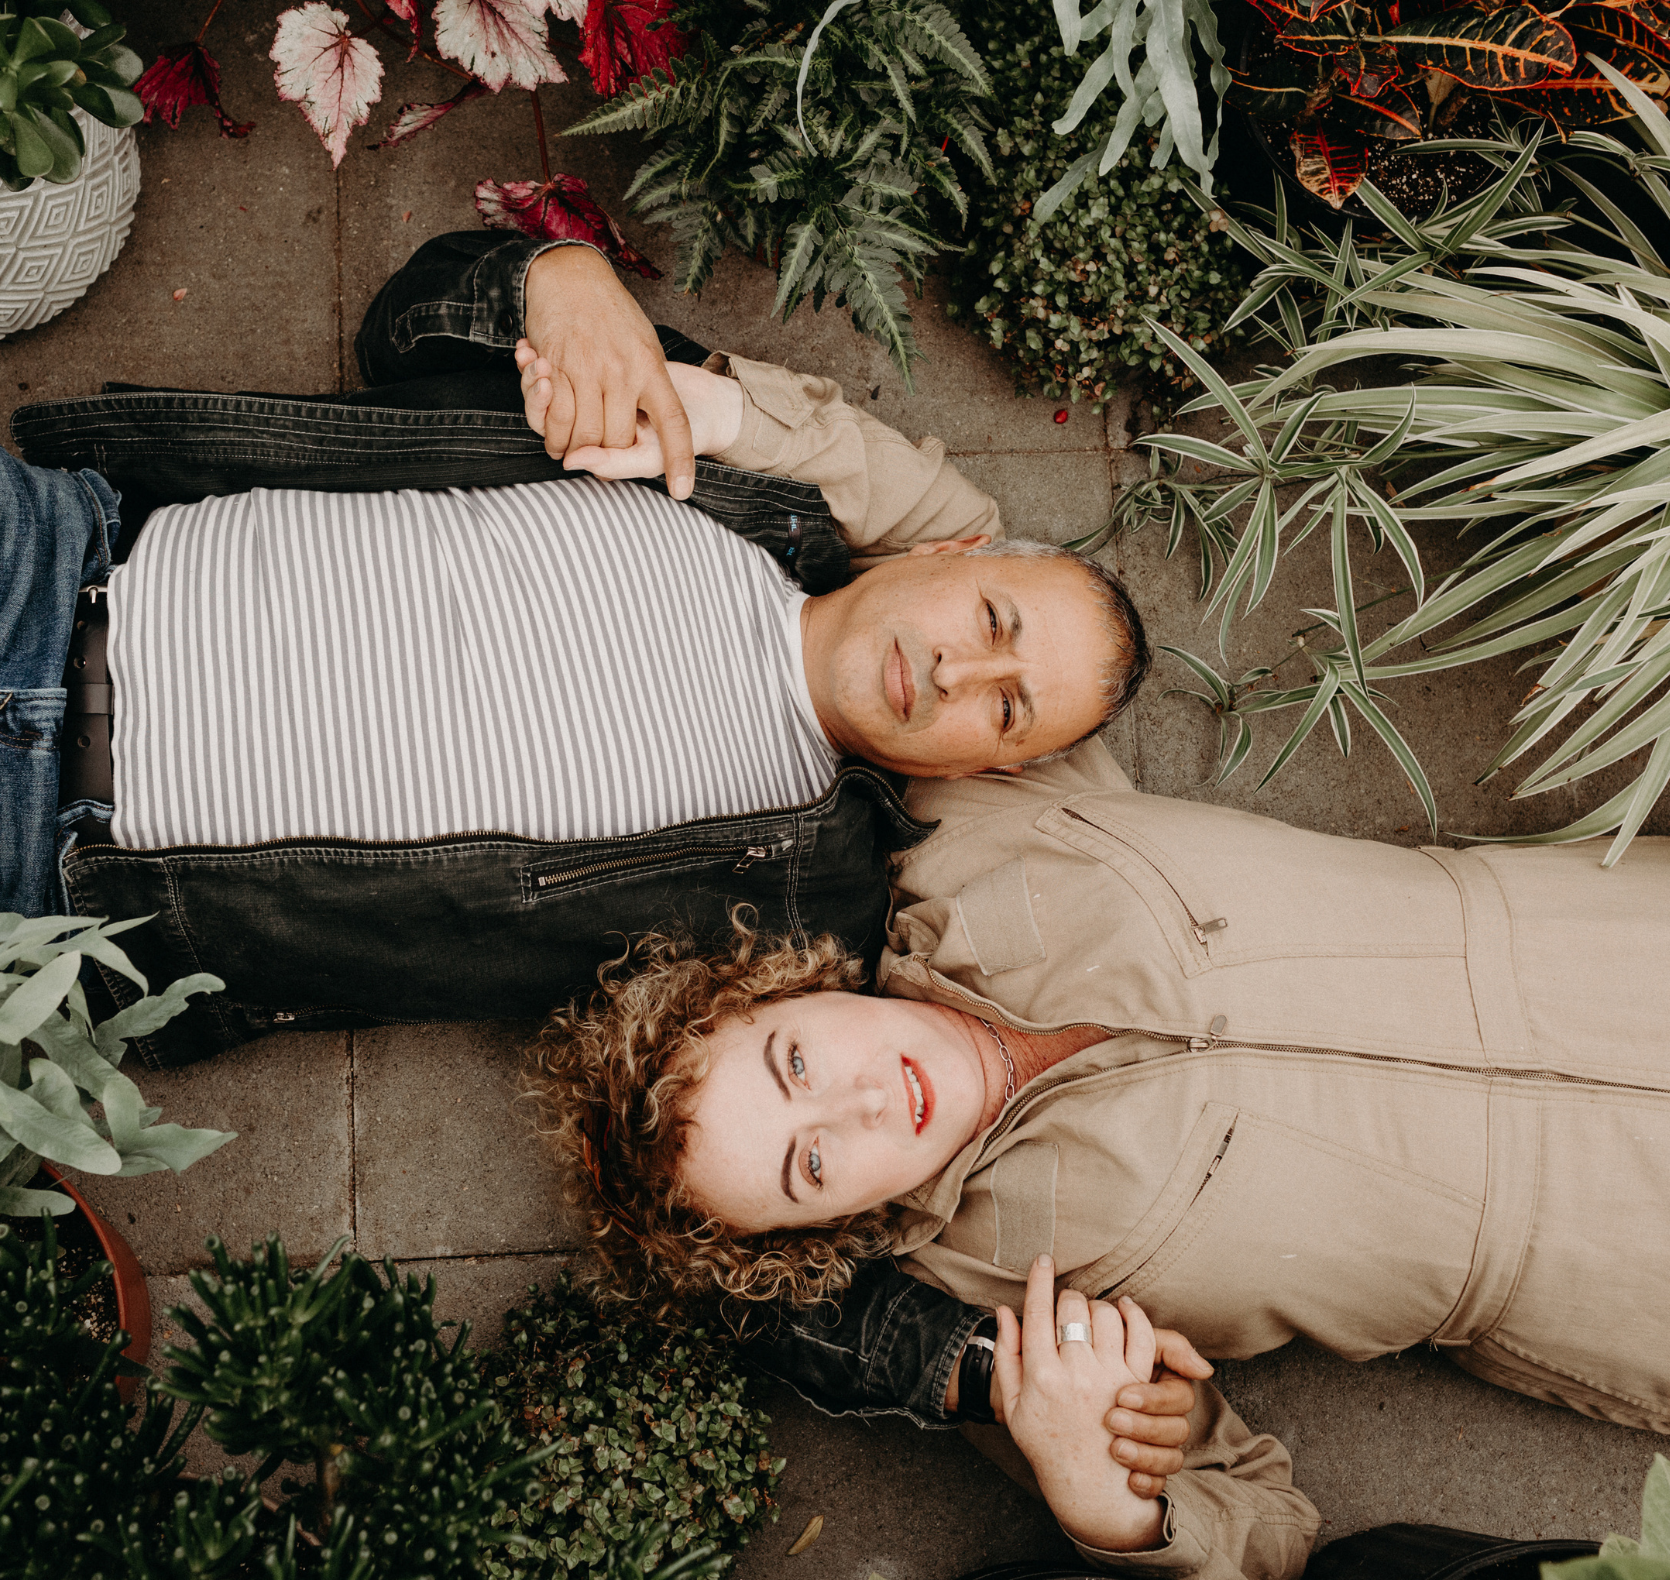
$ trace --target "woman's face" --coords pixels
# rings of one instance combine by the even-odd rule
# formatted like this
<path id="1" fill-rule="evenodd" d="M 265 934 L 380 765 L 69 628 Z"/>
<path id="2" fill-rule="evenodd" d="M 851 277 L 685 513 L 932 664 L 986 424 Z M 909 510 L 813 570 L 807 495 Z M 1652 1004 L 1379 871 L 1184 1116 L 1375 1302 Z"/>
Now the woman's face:
<path id="1" fill-rule="evenodd" d="M 830 992 L 784 1001 L 723 1024 L 707 1038 L 711 1065 L 692 1106 L 682 1177 L 702 1206 L 741 1232 L 816 1223 L 861 1212 L 904 1194 L 940 1171 L 977 1134 L 987 1094 L 974 1021 L 956 1011 L 909 1001 Z"/>

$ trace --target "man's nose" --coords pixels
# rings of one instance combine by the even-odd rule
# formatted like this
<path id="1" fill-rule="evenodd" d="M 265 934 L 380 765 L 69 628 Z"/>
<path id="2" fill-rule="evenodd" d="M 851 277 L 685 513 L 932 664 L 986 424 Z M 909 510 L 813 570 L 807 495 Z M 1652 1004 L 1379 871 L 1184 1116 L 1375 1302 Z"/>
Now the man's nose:
<path id="1" fill-rule="evenodd" d="M 984 651 L 960 651 L 950 648 L 935 650 L 933 678 L 936 687 L 945 697 L 954 698 L 961 692 L 987 685 L 1011 677 L 1015 663 L 1009 655 Z"/>

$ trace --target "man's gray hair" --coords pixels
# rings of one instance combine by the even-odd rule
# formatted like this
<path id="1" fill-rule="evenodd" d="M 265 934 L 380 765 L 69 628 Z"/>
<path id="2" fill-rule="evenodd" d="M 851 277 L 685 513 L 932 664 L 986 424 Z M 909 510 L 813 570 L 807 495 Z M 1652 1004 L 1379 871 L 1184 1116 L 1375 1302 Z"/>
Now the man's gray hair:
<path id="1" fill-rule="evenodd" d="M 1132 701 L 1151 665 L 1151 654 L 1141 618 L 1122 581 L 1109 569 L 1089 557 L 1059 546 L 1030 540 L 1003 539 L 969 551 L 969 556 L 1029 558 L 1039 560 L 1062 560 L 1080 567 L 1086 574 L 1101 605 L 1105 629 L 1115 651 L 1100 676 L 1101 715 L 1090 730 L 1066 747 L 1028 760 L 1024 767 L 1056 760 L 1105 727 Z"/>

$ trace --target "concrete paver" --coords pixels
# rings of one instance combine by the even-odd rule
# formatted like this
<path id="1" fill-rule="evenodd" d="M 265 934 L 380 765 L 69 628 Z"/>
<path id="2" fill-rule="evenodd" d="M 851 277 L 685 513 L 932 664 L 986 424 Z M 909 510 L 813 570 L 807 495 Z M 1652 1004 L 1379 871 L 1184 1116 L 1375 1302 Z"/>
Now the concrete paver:
<path id="1" fill-rule="evenodd" d="M 281 0 L 239 0 L 211 32 L 232 114 L 258 123 L 248 141 L 224 142 L 200 109 L 178 130 L 141 128 L 142 190 L 134 233 L 109 276 L 52 325 L 0 344 L 0 419 L 25 400 L 93 392 L 106 377 L 185 386 L 320 391 L 357 386 L 351 336 L 380 282 L 424 237 L 477 223 L 470 197 L 476 180 L 529 178 L 539 169 L 525 94 L 470 103 L 404 150 L 370 150 L 398 105 L 451 92 L 444 72 L 387 51 L 387 95 L 337 173 L 295 108 L 278 102 L 266 53 Z M 84 1182 L 90 1195 L 133 1242 L 150 1273 L 160 1322 L 212 1230 L 237 1249 L 276 1229 L 303 1262 L 351 1232 L 362 1250 L 436 1273 L 442 1312 L 471 1318 L 483 1343 L 526 1283 L 547 1277 L 581 1239 L 514 1095 L 517 1052 L 531 1027 L 488 1024 L 273 1038 L 191 1070 L 141 1080 L 169 1120 L 239 1129 L 240 1139 L 186 1175 Z M 1524 1536 L 1635 1530 L 1641 1476 L 1658 1441 L 1490 1389 L 1427 1352 L 1356 1366 L 1295 1346 L 1220 1370 L 1227 1393 L 1253 1425 L 1283 1436 L 1332 1536 L 1391 1519 L 1429 1521 Z M 1102 524 L 1114 485 L 1146 474 L 1128 397 L 1095 417 L 1084 406 L 1011 398 L 1012 379 L 990 350 L 943 315 L 944 282 L 931 279 L 913 315 L 927 357 L 910 398 L 882 352 L 833 308 L 780 323 L 767 316 L 775 280 L 760 264 L 727 256 L 699 299 L 680 296 L 671 280 L 629 283 L 650 314 L 704 342 L 837 377 L 851 398 L 913 437 L 936 433 L 1023 535 L 1062 539 Z M 736 1573 L 824 1580 L 942 1580 L 1002 1558 L 1069 1556 L 1050 1519 L 954 1433 L 923 1433 L 899 1419 L 828 1421 L 783 1388 L 769 1390 L 773 1441 L 791 1462 L 782 1487 L 783 1519 L 748 1548 Z M 1262 796 L 1253 787 L 1287 731 L 1270 719 L 1250 760 L 1225 788 L 1207 786 L 1217 724 L 1198 704 L 1161 693 L 1187 680 L 1177 661 L 1161 658 L 1144 699 L 1112 731 L 1113 747 L 1145 789 L 1267 811 L 1308 827 L 1417 844 L 1428 838 L 1417 803 L 1383 749 L 1361 728 L 1348 763 L 1322 734 Z M 1507 660 L 1454 677 L 1396 683 L 1396 721 L 1426 763 L 1448 829 L 1498 833 L 1549 827 L 1616 787 L 1628 765 L 1563 801 L 1508 802 L 1509 779 L 1473 787 L 1529 681 Z M 1108 548 L 1145 612 L 1152 637 L 1215 658 L 1215 629 L 1200 627 L 1192 541 L 1169 563 L 1155 531 Z M 1238 668 L 1285 655 L 1302 605 L 1334 602 L 1320 539 L 1284 565 L 1263 609 L 1235 630 L 1231 655 Z M 670 268 L 670 237 L 630 218 L 620 197 L 640 158 L 632 139 L 555 139 L 552 164 L 584 178 L 642 251 Z M 125 9 L 141 52 L 190 35 L 208 7 L 133 0 Z M 557 130 L 595 103 L 569 53 L 574 82 L 541 91 L 547 126 Z M 828 1520 L 820 1543 L 791 1564 L 785 1551 L 813 1512 Z M 1398 567 L 1362 556 L 1358 585 L 1395 584 Z M 1429 539 L 1434 571 L 1454 562 L 1454 545 Z"/>
<path id="2" fill-rule="evenodd" d="M 549 1251 L 578 1245 L 580 1234 L 526 1106 L 515 1104 L 522 1050 L 536 1029 L 521 1022 L 395 1027 L 354 1035 L 354 1189 L 357 1246 L 367 1256 L 405 1259 Z"/>
<path id="3" fill-rule="evenodd" d="M 133 1056 L 123 1065 L 167 1123 L 236 1131 L 238 1137 L 179 1176 L 165 1171 L 124 1179 L 78 1175 L 75 1182 L 99 1211 L 126 1236 L 149 1275 L 168 1275 L 211 1264 L 202 1244 L 209 1234 L 218 1235 L 236 1255 L 278 1228 L 297 1261 L 317 1260 L 340 1235 L 351 1233 L 349 1035 L 313 1032 L 274 1036 L 239 1048 L 212 1061 L 165 1073 L 147 1073 Z"/>

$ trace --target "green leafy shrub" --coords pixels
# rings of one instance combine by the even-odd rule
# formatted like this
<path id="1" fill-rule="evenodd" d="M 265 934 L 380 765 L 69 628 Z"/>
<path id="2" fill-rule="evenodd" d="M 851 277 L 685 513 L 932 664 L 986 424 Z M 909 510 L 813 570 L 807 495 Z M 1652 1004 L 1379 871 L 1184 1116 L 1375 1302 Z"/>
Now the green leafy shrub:
<path id="1" fill-rule="evenodd" d="M 685 56 L 645 75 L 566 134 L 644 130 L 660 142 L 627 191 L 646 220 L 671 223 L 677 248 L 676 281 L 684 291 L 700 291 L 727 246 L 758 258 L 777 271 L 779 286 L 773 310 L 787 319 L 808 295 L 818 311 L 827 297 L 850 309 L 855 326 L 884 345 L 908 384 L 916 347 L 902 285 L 919 283 L 929 259 L 952 244 L 940 235 L 928 205 L 935 196 L 962 214 L 968 204 L 946 149 L 952 144 L 989 175 L 981 105 L 989 86 L 978 53 L 939 0 L 834 0 L 691 0 L 671 21 L 695 33 Z"/>
<path id="2" fill-rule="evenodd" d="M 107 125 L 120 128 L 133 125 L 143 116 L 143 105 L 129 87 L 141 75 L 142 61 L 121 43 L 127 32 L 97 0 L 8 0 L 0 9 L 0 182 L 15 192 L 25 189 L 38 177 L 61 184 L 78 177 L 86 144 L 72 113 L 76 107 Z M 66 8 L 83 27 L 94 30 L 85 38 L 58 19 Z"/>
<path id="3" fill-rule="evenodd" d="M 147 1107 L 136 1083 L 118 1071 L 129 1039 L 152 1033 L 183 1010 L 191 993 L 221 990 L 221 980 L 203 973 L 175 981 L 162 994 L 148 996 L 148 984 L 113 939 L 145 919 L 113 923 L 70 917 L 28 918 L 0 913 L 0 1215 L 68 1214 L 75 1205 L 63 1192 L 27 1188 L 43 1159 L 88 1173 L 128 1177 L 169 1168 L 178 1173 L 234 1138 L 233 1134 L 157 1123 L 161 1110 Z M 93 1024 L 79 976 L 87 958 L 133 981 L 146 996 L 103 1023 Z M 24 1043 L 39 1051 L 25 1062 Z"/>
<path id="4" fill-rule="evenodd" d="M 785 1461 L 772 1457 L 763 1429 L 769 1420 L 745 1403 L 745 1383 L 728 1345 L 700 1330 L 678 1334 L 625 1317 L 601 1316 L 563 1280 L 508 1319 L 504 1346 L 484 1359 L 492 1390 L 507 1416 L 538 1443 L 556 1451 L 538 1470 L 538 1495 L 506 1511 L 499 1522 L 529 1542 L 488 1562 L 494 1580 L 528 1580 L 555 1575 L 602 1576 L 608 1549 L 626 1540 L 646 1519 L 668 1522 L 667 1551 L 677 1555 L 707 1541 L 733 1553 L 778 1512 L 771 1495 Z"/>
<path id="5" fill-rule="evenodd" d="M 7 1313 L 4 1363 L 0 1368 L 0 1554 L 9 1580 L 280 1580 L 476 1580 L 485 1548 L 517 1540 L 492 1522 L 505 1503 L 500 1487 L 525 1477 L 542 1456 L 506 1428 L 464 1342 L 467 1327 L 445 1344 L 433 1315 L 434 1287 L 350 1254 L 328 1274 L 341 1242 L 309 1273 L 295 1277 L 276 1238 L 236 1263 L 211 1239 L 216 1271 L 191 1277 L 207 1316 L 182 1307 L 170 1314 L 195 1344 L 168 1348 L 171 1370 L 151 1382 L 137 1431 L 113 1381 L 128 1335 L 93 1345 L 71 1312 L 86 1284 L 110 1271 L 100 1262 L 72 1285 L 57 1276 L 57 1242 L 49 1222 L 42 1242 L 30 1244 L 0 1225 L 0 1301 Z M 206 1413 L 206 1432 L 234 1454 L 260 1457 L 252 1473 L 231 1466 L 219 1479 L 180 1483 L 181 1443 Z M 258 1484 L 287 1462 L 312 1466 L 312 1483 L 284 1482 L 288 1502 L 275 1513 L 262 1504 Z M 175 1425 L 174 1400 L 189 1407 Z"/>
<path id="6" fill-rule="evenodd" d="M 1012 360 L 1020 388 L 1034 387 L 1049 398 L 1089 399 L 1097 410 L 1133 375 L 1181 386 L 1193 379 L 1152 330 L 1157 321 L 1204 353 L 1221 354 L 1230 335 L 1224 328 L 1241 297 L 1245 279 L 1215 211 L 1203 210 L 1179 176 L 1151 167 L 1146 151 L 1128 153 L 1104 175 L 1089 171 L 1049 219 L 1040 222 L 1032 211 L 1038 195 L 1106 141 L 1114 115 L 1110 109 L 1088 116 L 1071 135 L 1057 136 L 1049 127 L 1071 94 L 1074 74 L 1044 13 L 992 6 L 970 16 L 970 26 L 987 62 L 1005 118 L 994 135 L 998 174 L 975 200 L 969 244 L 953 270 L 949 311 Z"/>

